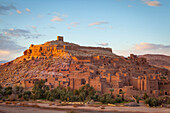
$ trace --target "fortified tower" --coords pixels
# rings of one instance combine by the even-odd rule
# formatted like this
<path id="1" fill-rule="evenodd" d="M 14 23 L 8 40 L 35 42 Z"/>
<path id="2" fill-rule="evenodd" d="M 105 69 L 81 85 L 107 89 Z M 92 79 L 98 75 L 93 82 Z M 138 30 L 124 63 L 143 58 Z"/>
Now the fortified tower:
<path id="1" fill-rule="evenodd" d="M 59 41 L 63 41 L 63 36 L 57 36 L 57 40 Z"/>

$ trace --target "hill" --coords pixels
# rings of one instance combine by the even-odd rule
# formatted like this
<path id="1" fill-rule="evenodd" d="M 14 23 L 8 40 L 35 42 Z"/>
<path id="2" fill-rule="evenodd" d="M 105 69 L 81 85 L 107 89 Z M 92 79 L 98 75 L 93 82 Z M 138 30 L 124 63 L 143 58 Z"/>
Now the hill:
<path id="1" fill-rule="evenodd" d="M 170 73 L 167 69 L 164 69 L 149 65 L 146 59 L 132 54 L 127 58 L 119 56 L 113 53 L 111 48 L 91 47 L 80 46 L 80 45 L 63 41 L 63 37 L 59 36 L 58 35 L 57 40 L 47 42 L 43 44 L 39 45 L 35 45 L 31 44 L 29 48 L 23 52 L 23 56 L 19 57 L 14 60 L 4 64 L 0 66 L 0 84 L 4 87 L 18 85 L 22 86 L 26 89 L 31 90 L 35 82 L 40 80 L 44 80 L 46 85 L 52 89 L 59 86 L 67 88 L 69 87 L 73 90 L 79 89 L 79 88 L 88 84 L 98 91 L 102 93 L 110 93 L 110 89 L 114 88 L 114 95 L 118 94 L 122 91 L 126 92 L 125 97 L 129 97 L 137 95 L 142 95 L 146 92 L 152 96 L 159 96 L 159 90 L 163 88 L 163 94 L 170 94 L 170 84 L 168 77 Z"/>
<path id="2" fill-rule="evenodd" d="M 147 55 L 143 55 L 139 56 L 142 57 L 146 58 L 150 65 L 153 65 L 158 67 L 165 68 L 170 70 L 170 56 L 163 55 L 157 54 L 145 54 Z"/>

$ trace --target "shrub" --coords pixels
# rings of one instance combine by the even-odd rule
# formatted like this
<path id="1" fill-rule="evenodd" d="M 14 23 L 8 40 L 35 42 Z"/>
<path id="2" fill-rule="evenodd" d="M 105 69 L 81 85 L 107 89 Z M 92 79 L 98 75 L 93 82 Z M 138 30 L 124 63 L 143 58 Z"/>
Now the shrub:
<path id="1" fill-rule="evenodd" d="M 25 95 L 31 96 L 31 91 L 25 91 L 24 94 Z"/>
<path id="2" fill-rule="evenodd" d="M 73 111 L 69 111 L 66 113 L 77 113 L 79 112 Z"/>
<path id="3" fill-rule="evenodd" d="M 24 100 L 28 101 L 29 100 L 29 96 L 27 95 L 25 95 L 23 96 Z"/>
<path id="4" fill-rule="evenodd" d="M 116 103 L 121 103 L 122 102 L 122 98 L 120 97 L 116 97 L 115 100 Z"/>
<path id="5" fill-rule="evenodd" d="M 31 96 L 31 92 L 29 91 L 25 91 L 23 95 L 24 100 L 28 100 L 27 101 L 29 100 Z"/>
<path id="6" fill-rule="evenodd" d="M 116 97 L 120 97 L 120 95 L 118 94 L 116 94 Z"/>
<path id="7" fill-rule="evenodd" d="M 154 98 L 147 98 L 145 101 L 146 104 L 149 104 L 150 107 L 155 106 L 159 106 L 161 104 L 158 99 Z"/>
<path id="8" fill-rule="evenodd" d="M 99 100 L 99 101 L 103 103 L 104 104 L 108 104 L 108 103 L 112 104 L 117 103 L 121 103 L 122 102 L 122 98 L 120 97 L 116 97 L 115 101 L 112 96 L 109 94 L 105 94 L 101 97 L 100 95 Z M 116 99 L 117 99 L 117 100 L 116 101 Z"/>
<path id="9" fill-rule="evenodd" d="M 143 98 L 144 100 L 148 98 L 149 97 L 145 91 Z"/>
<path id="10" fill-rule="evenodd" d="M 20 94 L 19 93 L 18 98 L 21 98 L 22 96 L 22 94 Z"/>
<path id="11" fill-rule="evenodd" d="M 111 99 L 110 102 L 110 104 L 115 104 L 115 100 Z"/>
<path id="12" fill-rule="evenodd" d="M 170 104 L 170 96 L 167 101 L 167 104 Z"/>
<path id="13" fill-rule="evenodd" d="M 50 101 L 54 101 L 55 99 L 52 97 L 49 98 Z"/>
<path id="14" fill-rule="evenodd" d="M 105 103 L 105 99 L 106 98 L 102 97 L 100 98 L 100 102 L 102 102 L 104 104 Z"/>
<path id="15" fill-rule="evenodd" d="M 45 85 L 45 81 L 41 80 L 42 81 L 36 81 L 33 88 L 32 87 L 32 91 L 33 97 L 32 95 L 33 99 L 42 99 L 46 98 L 45 95 L 46 97 L 45 92 L 49 90 L 49 87 Z"/>
<path id="16" fill-rule="evenodd" d="M 140 99 L 141 100 L 139 96 L 137 96 L 139 95 L 135 96 L 135 98 L 137 102 L 138 104 Z"/>
<path id="17" fill-rule="evenodd" d="M 5 95 L 11 95 L 12 93 L 12 87 L 6 87 L 5 90 Z"/>

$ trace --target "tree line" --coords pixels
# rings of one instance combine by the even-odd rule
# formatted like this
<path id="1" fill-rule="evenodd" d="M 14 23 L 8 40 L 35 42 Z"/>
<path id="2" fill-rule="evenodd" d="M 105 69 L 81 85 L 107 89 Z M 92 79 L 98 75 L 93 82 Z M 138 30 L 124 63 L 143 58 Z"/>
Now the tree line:
<path id="1" fill-rule="evenodd" d="M 22 100 L 27 100 L 27 101 L 31 99 L 35 100 L 40 99 L 52 101 L 58 100 L 72 102 L 87 102 L 92 100 L 102 102 L 100 103 L 106 104 L 110 103 L 111 104 L 119 103 L 127 101 L 129 101 L 124 99 L 124 95 L 126 92 L 121 91 L 120 94 L 115 95 L 117 96 L 113 96 L 114 89 L 112 87 L 110 90 L 110 94 L 104 94 L 102 95 L 100 91 L 96 91 L 93 87 L 88 84 L 87 84 L 79 89 L 78 90 L 76 89 L 73 90 L 69 87 L 66 88 L 59 85 L 57 88 L 51 89 L 47 86 L 45 85 L 45 81 L 41 80 L 40 81 L 36 81 L 33 88 L 32 87 L 32 91 L 28 91 L 24 89 L 24 88 L 20 86 L 10 87 L 6 87 L 4 88 L 0 86 L 0 100 L 12 100 L 14 101 L 19 99 Z M 145 93 L 143 97 L 141 98 L 139 96 L 135 96 L 137 102 L 142 99 L 146 101 L 144 102 L 150 106 L 158 106 L 162 104 L 163 102 L 166 103 L 170 104 L 170 99 L 169 97 L 166 101 L 166 102 L 162 100 L 164 99 L 151 98 Z"/>

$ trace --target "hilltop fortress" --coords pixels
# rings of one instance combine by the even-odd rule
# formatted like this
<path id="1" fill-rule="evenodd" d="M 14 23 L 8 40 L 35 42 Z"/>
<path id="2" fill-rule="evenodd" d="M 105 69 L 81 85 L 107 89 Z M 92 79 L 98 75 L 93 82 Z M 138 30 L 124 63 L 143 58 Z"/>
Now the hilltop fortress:
<path id="1" fill-rule="evenodd" d="M 45 84 L 49 86 L 51 89 L 55 88 L 60 85 L 63 87 L 69 87 L 72 89 L 78 89 L 83 86 L 87 84 L 94 87 L 96 91 L 100 91 L 102 94 L 106 93 L 110 93 L 110 89 L 114 88 L 113 95 L 119 94 L 123 91 L 126 92 L 125 95 L 126 98 L 137 95 L 142 96 L 146 92 L 149 96 L 170 95 L 170 80 L 167 78 L 170 76 L 170 72 L 165 69 L 159 68 L 149 65 L 145 58 L 140 58 L 137 56 L 132 54 L 127 58 L 116 55 L 113 53 L 111 48 L 92 47 L 88 47 L 82 46 L 76 44 L 65 42 L 62 36 L 58 36 L 57 39 L 58 40 L 47 42 L 41 45 L 35 45 L 31 44 L 29 49 L 25 50 L 22 56 L 10 62 L 6 63 L 0 67 L 0 84 L 5 87 L 11 85 L 9 86 L 17 85 L 21 85 L 27 89 L 31 89 L 34 85 L 35 81 L 41 80 L 45 80 Z"/>
<path id="2" fill-rule="evenodd" d="M 116 55 L 112 53 L 112 49 L 110 48 L 92 47 L 79 46 L 79 45 L 71 43 L 65 42 L 63 41 L 63 37 L 61 36 L 57 36 L 57 40 L 55 41 L 53 41 L 47 42 L 41 45 L 35 45 L 31 44 L 29 48 L 30 49 L 25 50 L 24 52 L 24 56 L 25 60 L 28 60 L 37 58 L 39 59 L 44 58 L 48 58 L 54 56 L 52 57 L 58 56 L 67 57 L 71 56 L 75 56 L 74 59 L 77 60 L 77 58 L 89 59 L 91 56 L 91 58 L 95 56 L 110 56 Z"/>

